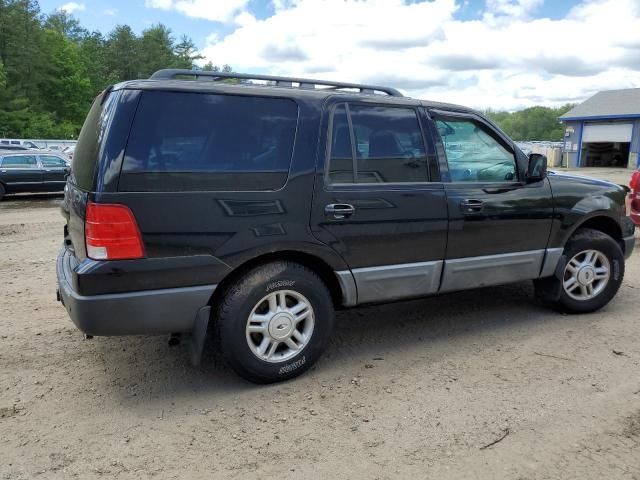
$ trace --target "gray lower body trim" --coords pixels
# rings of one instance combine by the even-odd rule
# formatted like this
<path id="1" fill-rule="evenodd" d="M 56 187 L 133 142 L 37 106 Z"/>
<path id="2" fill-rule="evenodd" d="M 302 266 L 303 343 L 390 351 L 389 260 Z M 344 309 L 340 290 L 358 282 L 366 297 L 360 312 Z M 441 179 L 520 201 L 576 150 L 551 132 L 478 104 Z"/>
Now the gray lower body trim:
<path id="1" fill-rule="evenodd" d="M 430 261 L 425 262 L 354 269 L 353 274 L 357 288 L 357 300 L 358 304 L 365 303 L 387 301 L 405 298 L 429 295 L 437 292 L 441 276 L 443 261 Z"/>
<path id="2" fill-rule="evenodd" d="M 116 335 L 159 334 L 179 332 L 191 332 L 196 324 L 196 319 L 202 307 L 206 307 L 216 287 L 212 285 L 141 291 L 137 292 L 86 296 L 81 295 L 74 291 L 70 281 L 71 275 L 69 254 L 64 248 L 57 260 L 57 279 L 60 298 L 74 324 L 85 333 L 93 335 Z"/>
<path id="3" fill-rule="evenodd" d="M 554 275 L 556 268 L 564 250 L 563 248 L 550 248 L 546 249 L 546 253 L 544 259 L 541 272 L 540 273 L 541 278 L 549 277 Z"/>
<path id="4" fill-rule="evenodd" d="M 538 278 L 540 273 L 545 249 L 504 254 L 445 260 L 442 285 L 439 291 L 443 292 L 482 287 Z"/>

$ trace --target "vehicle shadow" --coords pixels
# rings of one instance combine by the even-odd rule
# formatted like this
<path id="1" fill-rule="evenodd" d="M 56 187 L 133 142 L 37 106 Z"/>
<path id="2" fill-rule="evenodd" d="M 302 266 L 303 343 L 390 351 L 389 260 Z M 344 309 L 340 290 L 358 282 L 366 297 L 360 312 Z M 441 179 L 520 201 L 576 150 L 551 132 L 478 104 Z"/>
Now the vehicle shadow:
<path id="1" fill-rule="evenodd" d="M 325 352 L 316 366 L 304 376 L 291 382 L 302 382 L 304 388 L 344 375 L 345 365 L 359 366 L 381 355 L 390 360 L 409 349 L 418 347 L 428 352 L 430 347 L 443 341 L 463 341 L 466 336 L 477 337 L 487 333 L 494 334 L 504 329 L 544 321 L 552 317 L 559 321 L 559 316 L 534 300 L 531 281 L 516 284 L 454 293 L 441 296 L 374 306 L 361 307 L 337 312 L 334 334 Z M 244 381 L 225 365 L 219 352 L 215 351 L 213 334 L 210 330 L 201 366 L 193 368 L 189 363 L 188 338 L 176 347 L 169 347 L 164 337 L 139 337 L 95 338 L 99 358 L 104 364 L 105 375 L 112 377 L 108 383 L 120 385 L 135 385 L 148 400 L 163 403 L 184 395 L 211 397 L 233 397 L 264 388 Z M 140 398 L 131 400 L 132 407 Z M 119 399 L 126 404 L 128 397 Z"/>

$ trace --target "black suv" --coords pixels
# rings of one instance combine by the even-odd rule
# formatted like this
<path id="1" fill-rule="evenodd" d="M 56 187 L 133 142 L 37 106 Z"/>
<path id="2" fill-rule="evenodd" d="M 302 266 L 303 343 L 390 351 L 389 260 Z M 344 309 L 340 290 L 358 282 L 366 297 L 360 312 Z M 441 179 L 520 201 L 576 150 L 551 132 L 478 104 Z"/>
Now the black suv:
<path id="1" fill-rule="evenodd" d="M 543 155 L 524 155 L 504 133 L 478 112 L 459 106 L 406 98 L 393 88 L 280 77 L 171 70 L 162 70 L 147 80 L 121 83 L 103 92 L 95 101 L 80 134 L 62 208 L 67 221 L 57 267 L 59 296 L 79 330 L 91 335 L 191 333 L 192 360 L 198 363 L 208 326 L 229 364 L 242 376 L 257 383 L 288 379 L 305 371 L 317 360 L 333 330 L 334 308 L 384 302 L 532 279 L 541 298 L 568 312 L 589 312 L 606 305 L 615 295 L 624 277 L 624 260 L 634 248 L 634 226 L 625 213 L 625 189 L 609 182 L 548 172 Z"/>

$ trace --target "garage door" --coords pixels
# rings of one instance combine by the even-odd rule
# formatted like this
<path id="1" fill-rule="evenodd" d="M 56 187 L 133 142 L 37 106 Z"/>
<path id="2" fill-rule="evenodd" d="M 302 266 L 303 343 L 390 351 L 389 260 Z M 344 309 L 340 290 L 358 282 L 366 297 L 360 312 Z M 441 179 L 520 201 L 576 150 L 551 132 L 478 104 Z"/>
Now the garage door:
<path id="1" fill-rule="evenodd" d="M 584 127 L 582 139 L 583 143 L 586 142 L 630 142 L 632 136 L 633 124 L 629 123 L 609 123 L 605 124 L 586 124 Z"/>

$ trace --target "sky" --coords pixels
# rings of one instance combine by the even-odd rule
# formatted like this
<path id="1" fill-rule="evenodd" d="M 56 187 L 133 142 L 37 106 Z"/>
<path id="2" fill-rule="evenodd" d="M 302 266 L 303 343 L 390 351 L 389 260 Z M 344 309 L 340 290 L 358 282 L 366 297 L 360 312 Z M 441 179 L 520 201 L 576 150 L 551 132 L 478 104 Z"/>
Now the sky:
<path id="1" fill-rule="evenodd" d="M 236 72 L 265 73 L 393 86 L 413 97 L 461 104 L 480 109 L 516 110 L 536 105 L 554 106 L 579 102 L 600 90 L 640 87 L 640 0 L 74 0 L 40 0 L 40 6 L 45 13 L 60 9 L 73 13 L 86 28 L 107 33 L 117 24 L 128 24 L 138 33 L 156 23 L 166 24 L 178 38 L 182 33 L 190 36 L 206 59 L 218 65 L 230 64 Z"/>

